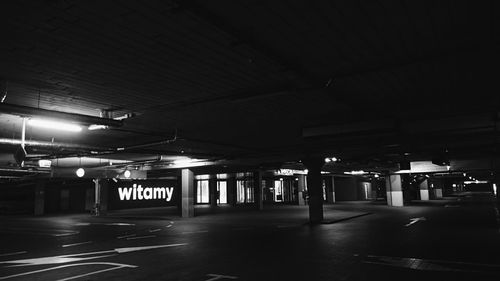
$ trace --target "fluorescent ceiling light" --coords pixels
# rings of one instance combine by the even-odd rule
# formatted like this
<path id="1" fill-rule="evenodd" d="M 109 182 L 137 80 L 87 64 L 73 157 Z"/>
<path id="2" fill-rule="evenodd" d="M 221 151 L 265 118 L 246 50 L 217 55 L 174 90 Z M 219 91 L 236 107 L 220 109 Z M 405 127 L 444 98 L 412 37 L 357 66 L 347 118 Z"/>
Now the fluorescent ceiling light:
<path id="1" fill-rule="evenodd" d="M 83 129 L 81 127 L 75 124 L 68 123 L 56 121 L 39 119 L 29 119 L 28 121 L 28 125 L 36 127 L 44 128 L 49 129 L 66 131 L 73 132 L 79 132 Z"/>
<path id="2" fill-rule="evenodd" d="M 108 127 L 110 126 L 102 125 L 93 124 L 88 126 L 88 130 L 98 130 L 110 128 Z"/>
<path id="3" fill-rule="evenodd" d="M 360 170 L 358 171 L 344 172 L 344 174 L 357 175 L 363 175 L 368 173 L 362 170 Z"/>

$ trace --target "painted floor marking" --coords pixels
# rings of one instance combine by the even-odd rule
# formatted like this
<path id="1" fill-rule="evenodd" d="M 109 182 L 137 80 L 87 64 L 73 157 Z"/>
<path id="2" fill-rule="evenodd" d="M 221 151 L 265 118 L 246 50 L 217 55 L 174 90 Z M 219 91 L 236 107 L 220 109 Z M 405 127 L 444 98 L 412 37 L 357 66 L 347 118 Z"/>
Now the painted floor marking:
<path id="1" fill-rule="evenodd" d="M 10 253 L 0 254 L 0 257 L 9 256 L 18 255 L 27 253 L 27 251 L 20 251 L 18 252 L 14 252 Z"/>
<path id="2" fill-rule="evenodd" d="M 78 231 L 62 229 L 47 229 L 25 228 L 6 228 L 4 229 L 0 229 L 0 233 L 26 234 L 31 235 L 39 235 L 54 236 L 56 237 L 73 235 L 80 233 Z"/>
<path id="3" fill-rule="evenodd" d="M 97 225 L 114 226 L 134 226 L 137 224 L 127 223 L 120 222 L 112 223 L 91 223 L 85 222 L 87 223 L 77 223 L 73 225 L 78 226 L 84 226 Z"/>
<path id="4" fill-rule="evenodd" d="M 96 274 L 108 271 L 124 268 L 135 268 L 138 266 L 123 264 L 116 263 L 100 262 L 94 262 L 92 263 L 83 263 L 64 265 L 49 268 L 22 273 L 6 276 L 0 277 L 0 280 L 4 280 L 17 277 L 29 275 L 39 273 L 55 270 L 71 267 L 79 266 L 94 265 L 109 265 L 114 267 L 88 273 L 70 277 L 62 279 L 56 281 L 63 281 L 70 280 L 82 277 Z"/>
<path id="5" fill-rule="evenodd" d="M 424 217 L 421 217 L 417 218 L 412 218 L 410 219 L 410 223 L 406 224 L 405 227 L 411 226 L 412 225 L 420 221 L 426 221 L 426 218 Z"/>
<path id="6" fill-rule="evenodd" d="M 161 248 L 183 246 L 188 244 L 186 243 L 180 243 L 176 244 L 169 244 L 149 246 L 134 247 L 116 248 L 111 250 L 92 252 L 80 253 L 64 255 L 54 256 L 35 258 L 24 259 L 5 261 L 0 261 L 0 264 L 12 265 L 8 267 L 28 266 L 35 265 L 43 265 L 58 264 L 75 262 L 112 256 L 119 254 L 153 249 L 157 249 Z"/>
<path id="7" fill-rule="evenodd" d="M 166 228 L 168 228 L 172 227 L 172 225 L 167 225 Z"/>
<path id="8" fill-rule="evenodd" d="M 442 271 L 465 272 L 487 273 L 486 272 L 497 274 L 500 272 L 500 265 L 494 264 L 471 263 L 465 262 L 460 262 L 441 260 L 430 260 L 415 258 L 405 258 L 395 257 L 379 256 L 367 255 L 363 263 L 398 267 L 426 271 Z"/>
<path id="9" fill-rule="evenodd" d="M 191 234 L 202 233 L 206 233 L 210 231 L 207 230 L 203 230 L 201 231 L 197 231 L 185 232 L 181 232 L 181 234 Z"/>
<path id="10" fill-rule="evenodd" d="M 93 242 L 91 241 L 87 241 L 85 242 L 81 242 L 77 243 L 69 244 L 62 245 L 63 248 L 68 247 L 76 246 L 80 245 L 89 244 Z"/>
<path id="11" fill-rule="evenodd" d="M 116 238 L 121 239 L 131 237 L 136 236 L 136 234 L 129 234 L 127 235 L 119 236 Z"/>
<path id="12" fill-rule="evenodd" d="M 76 235 L 80 233 L 79 231 L 70 231 L 66 233 L 56 234 L 52 234 L 52 236 L 59 237 L 67 236 Z"/>
<path id="13" fill-rule="evenodd" d="M 210 281 L 224 279 L 238 279 L 238 277 L 232 276 L 223 275 L 215 274 L 208 274 L 206 275 L 212 278 L 205 280 L 206 281 Z"/>
<path id="14" fill-rule="evenodd" d="M 147 235 L 149 236 L 145 236 L 131 237 L 125 239 L 127 240 L 131 240 L 142 239 L 153 238 L 157 236 L 154 235 Z"/>
<path id="15" fill-rule="evenodd" d="M 149 232 L 151 233 L 160 231 L 163 229 L 150 229 Z"/>

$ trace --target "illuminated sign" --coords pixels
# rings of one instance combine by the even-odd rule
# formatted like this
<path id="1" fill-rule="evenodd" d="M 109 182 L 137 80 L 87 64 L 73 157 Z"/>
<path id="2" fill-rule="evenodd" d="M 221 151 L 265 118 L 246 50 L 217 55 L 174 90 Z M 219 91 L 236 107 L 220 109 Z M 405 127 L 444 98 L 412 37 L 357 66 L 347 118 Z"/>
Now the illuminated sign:
<path id="1" fill-rule="evenodd" d="M 307 174 L 307 172 L 301 170 L 287 169 L 279 169 L 274 171 L 274 175 L 279 176 L 293 176 L 295 174 Z"/>
<path id="2" fill-rule="evenodd" d="M 119 198 L 121 201 L 138 200 L 164 200 L 168 202 L 171 201 L 174 189 L 173 187 L 142 187 L 142 185 L 133 184 L 132 187 L 118 187 Z"/>

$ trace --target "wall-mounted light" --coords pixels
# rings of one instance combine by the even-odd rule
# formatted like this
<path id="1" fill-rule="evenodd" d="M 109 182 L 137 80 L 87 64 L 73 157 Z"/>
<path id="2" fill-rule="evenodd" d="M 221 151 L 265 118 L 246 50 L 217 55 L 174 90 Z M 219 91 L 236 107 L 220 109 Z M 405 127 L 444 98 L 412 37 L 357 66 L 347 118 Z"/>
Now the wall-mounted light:
<path id="1" fill-rule="evenodd" d="M 57 121 L 42 119 L 29 119 L 28 121 L 28 125 L 35 127 L 48 129 L 64 131 L 73 132 L 79 132 L 83 129 L 81 127 L 75 124 Z"/>
<path id="2" fill-rule="evenodd" d="M 125 170 L 124 173 L 124 177 L 126 178 L 130 178 L 131 174 L 132 173 L 128 170 Z"/>

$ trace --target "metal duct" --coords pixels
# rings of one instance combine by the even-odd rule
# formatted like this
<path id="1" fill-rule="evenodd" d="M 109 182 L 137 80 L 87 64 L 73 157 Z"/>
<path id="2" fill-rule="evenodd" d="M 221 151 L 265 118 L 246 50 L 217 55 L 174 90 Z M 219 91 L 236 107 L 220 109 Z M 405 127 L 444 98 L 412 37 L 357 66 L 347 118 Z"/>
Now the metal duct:
<path id="1" fill-rule="evenodd" d="M 26 146 L 31 146 L 51 148 L 57 149 L 58 148 L 65 148 L 78 150 L 93 151 L 113 151 L 113 148 L 106 148 L 90 146 L 76 144 L 66 143 L 60 143 L 41 141 L 26 140 L 25 143 Z M 0 144 L 15 145 L 21 145 L 22 140 L 12 139 L 0 138 Z"/>
<path id="2" fill-rule="evenodd" d="M 94 124 L 116 127 L 122 126 L 123 122 L 119 120 L 112 119 L 80 114 L 49 110 L 18 105 L 4 103 L 0 103 L 0 112 L 3 113 L 22 116 L 27 117 L 42 117 L 54 119 L 68 120 L 89 125 Z"/>

